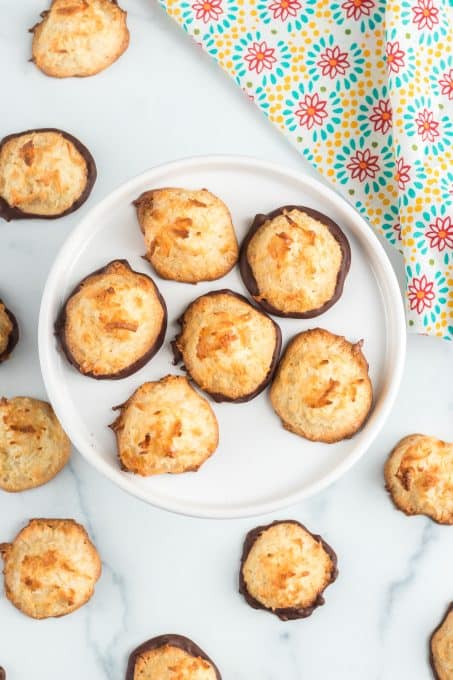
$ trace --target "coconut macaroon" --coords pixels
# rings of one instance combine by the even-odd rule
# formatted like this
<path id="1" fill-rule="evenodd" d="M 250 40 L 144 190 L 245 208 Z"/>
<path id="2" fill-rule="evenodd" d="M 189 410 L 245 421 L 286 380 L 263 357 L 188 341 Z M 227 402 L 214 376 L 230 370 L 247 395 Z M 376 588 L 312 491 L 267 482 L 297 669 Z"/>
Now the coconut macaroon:
<path id="1" fill-rule="evenodd" d="M 121 9 L 115 0 L 53 0 L 49 10 L 41 13 L 42 21 L 33 27 L 32 60 L 39 69 L 47 75 L 58 78 L 91 76 L 107 68 L 123 54 L 129 45 L 129 33 L 126 22 L 126 12 Z"/>
<path id="2" fill-rule="evenodd" d="M 253 608 L 267 610 L 276 615 L 282 620 L 305 618 L 311 615 L 316 608 L 324 603 L 322 593 L 338 576 L 336 554 L 328 544 L 319 536 L 313 534 L 296 520 L 283 520 L 255 528 L 247 534 L 244 544 L 240 570 L 239 591 Z"/>
<path id="3" fill-rule="evenodd" d="M 0 488 L 6 491 L 15 492 L 26 490 L 45 484 L 58 474 L 70 458 L 71 444 L 55 415 L 49 403 L 28 397 L 16 397 L 11 399 L 0 398 Z"/>
<path id="4" fill-rule="evenodd" d="M 289 344 L 280 362 L 270 392 L 271 401 L 274 409 L 286 429 L 310 440 L 331 443 L 350 437 L 362 427 L 370 411 L 372 403 L 372 386 L 368 373 L 368 364 L 361 350 L 362 342 L 353 343 L 324 329 L 317 328 L 297 334 Z"/>
<path id="5" fill-rule="evenodd" d="M 443 619 L 439 625 L 433 632 L 431 636 L 429 648 L 430 652 L 430 661 L 434 677 L 438 680 L 452 680 L 453 676 L 453 601 L 448 607 Z"/>
<path id="6" fill-rule="evenodd" d="M 30 218 L 39 218 L 54 219 L 72 213 L 84 203 L 90 194 L 96 178 L 96 167 L 93 157 L 85 146 L 73 136 L 61 130 L 50 128 L 44 128 L 11 134 L 0 141 L 0 216 L 7 220 Z"/>
<path id="7" fill-rule="evenodd" d="M 193 283 L 217 279 L 228 273 L 238 260 L 238 245 L 228 208 L 220 199 L 205 189 L 199 190 L 190 190 L 178 188 L 163 188 L 145 192 L 135 202 L 138 220 L 144 236 L 147 250 L 146 257 L 161 277 L 182 282 Z"/>
<path id="8" fill-rule="evenodd" d="M 429 436 L 418 434 L 414 434 L 405 437 L 395 446 L 386 462 L 384 472 L 386 487 L 389 492 L 396 507 L 408 515 L 424 514 L 440 524 L 453 525 L 453 445 Z"/>
<path id="9" fill-rule="evenodd" d="M 111 426 L 116 435 L 119 458 L 123 469 L 145 476 L 166 473 L 180 473 L 188 471 L 196 471 L 217 448 L 219 435 L 217 420 L 208 402 L 195 391 L 186 377 L 169 375 L 158 381 L 146 383 L 139 387 L 125 404 L 119 407 L 120 415 Z"/>
<path id="10" fill-rule="evenodd" d="M 303 206 L 285 206 L 265 215 L 257 215 L 241 247 L 240 270 L 244 283 L 258 304 L 269 313 L 280 316 L 306 318 L 317 316 L 331 307 L 341 297 L 345 279 L 350 267 L 351 251 L 346 237 L 338 225 L 324 214 Z"/>
<path id="11" fill-rule="evenodd" d="M 271 380 L 279 355 L 281 344 L 281 333 L 279 327 L 265 314 L 254 307 L 243 297 L 229 290 L 219 290 L 203 295 L 190 304 L 180 320 L 182 330 L 173 343 L 175 363 L 182 361 L 186 370 L 199 387 L 212 396 L 215 401 L 245 402 L 257 396 Z"/>
<path id="12" fill-rule="evenodd" d="M 126 676 L 126 680 L 221 680 L 220 672 L 214 663 L 201 648 L 188 638 L 173 633 L 156 637 L 145 642 L 134 650 L 129 658 Z"/>
<path id="13" fill-rule="evenodd" d="M 0 364 L 8 358 L 15 347 L 19 339 L 19 330 L 17 321 L 14 315 L 5 305 L 0 298 Z"/>
<path id="14" fill-rule="evenodd" d="M 102 268 L 92 273 L 82 280 L 65 302 L 56 323 L 56 331 L 68 360 L 83 374 L 98 379 L 119 379 L 130 375 L 141 368 L 156 354 L 164 340 L 167 321 L 166 305 L 157 287 L 151 278 L 144 274 L 132 270 L 126 260 L 114 260 Z"/>
<path id="15" fill-rule="evenodd" d="M 82 606 L 92 597 L 95 585 L 101 574 L 101 562 L 95 547 L 91 542 L 85 528 L 71 519 L 32 519 L 26 527 L 22 529 L 11 544 L 0 544 L 0 552 L 4 562 L 4 579 L 6 596 L 14 606 L 30 617 L 38 619 L 63 616 L 72 612 Z"/>

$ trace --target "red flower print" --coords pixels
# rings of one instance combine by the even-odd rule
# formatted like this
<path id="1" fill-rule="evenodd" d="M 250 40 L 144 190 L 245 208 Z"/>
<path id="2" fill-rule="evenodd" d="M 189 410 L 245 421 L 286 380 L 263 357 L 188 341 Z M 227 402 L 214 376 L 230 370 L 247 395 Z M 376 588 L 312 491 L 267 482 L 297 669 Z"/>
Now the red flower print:
<path id="1" fill-rule="evenodd" d="M 329 75 L 332 79 L 339 74 L 343 76 L 350 65 L 347 59 L 348 53 L 346 52 L 341 52 L 339 47 L 336 46 L 332 48 L 326 48 L 325 52 L 321 54 L 321 57 L 317 64 L 321 69 L 323 76 Z"/>
<path id="2" fill-rule="evenodd" d="M 400 69 L 405 66 L 405 53 L 400 47 L 399 40 L 394 42 L 388 42 L 386 46 L 386 57 L 387 67 L 389 72 L 398 73 Z"/>
<path id="3" fill-rule="evenodd" d="M 314 125 L 323 126 L 323 121 L 328 115 L 326 109 L 327 100 L 320 100 L 318 93 L 312 95 L 306 94 L 303 100 L 299 102 L 298 106 L 299 106 L 295 113 L 299 118 L 299 125 L 305 127 L 310 130 Z"/>
<path id="4" fill-rule="evenodd" d="M 402 240 L 401 231 L 401 226 L 400 222 L 396 222 L 393 226 L 393 230 L 396 232 L 398 240 L 400 241 Z"/>
<path id="5" fill-rule="evenodd" d="M 441 93 L 448 96 L 448 100 L 453 100 L 453 67 L 448 73 L 446 72 L 444 73 L 442 78 L 438 81 L 441 88 Z"/>
<path id="6" fill-rule="evenodd" d="M 276 0 L 269 5 L 268 8 L 272 13 L 274 19 L 279 19 L 283 22 L 286 21 L 289 16 L 296 17 L 298 10 L 302 9 L 302 4 L 297 0 Z"/>
<path id="7" fill-rule="evenodd" d="M 352 180 L 357 178 L 362 182 L 366 180 L 366 178 L 374 178 L 379 170 L 380 168 L 377 162 L 379 156 L 375 155 L 372 155 L 369 149 L 365 149 L 364 151 L 358 150 L 351 158 L 350 163 L 346 166 L 349 171 L 350 169 Z"/>
<path id="8" fill-rule="evenodd" d="M 347 18 L 353 18 L 358 21 L 362 15 L 370 16 L 371 10 L 375 5 L 375 2 L 372 0 L 346 0 L 342 3 L 341 7 L 346 10 Z"/>
<path id="9" fill-rule="evenodd" d="M 435 24 L 439 24 L 439 9 L 434 4 L 433 0 L 418 0 L 417 5 L 412 8 L 413 15 L 413 21 L 417 26 L 419 30 L 426 28 L 432 30 Z"/>
<path id="10" fill-rule="evenodd" d="M 439 123 L 433 119 L 434 113 L 425 108 L 422 112 L 421 111 L 415 119 L 417 127 L 417 132 L 421 137 L 423 141 L 433 142 L 439 135 L 438 126 L 439 128 Z"/>
<path id="11" fill-rule="evenodd" d="M 222 0 L 199 0 L 192 5 L 192 8 L 195 12 L 195 18 L 199 20 L 202 19 L 204 23 L 208 23 L 211 20 L 217 21 L 223 12 L 221 5 Z"/>
<path id="12" fill-rule="evenodd" d="M 450 217 L 446 216 L 445 218 L 437 217 L 434 222 L 429 224 L 429 228 L 426 232 L 426 237 L 429 239 L 431 248 L 436 248 L 441 252 L 447 247 L 453 249 L 453 223 Z"/>
<path id="13" fill-rule="evenodd" d="M 431 308 L 435 295 L 433 291 L 433 282 L 428 282 L 426 275 L 423 275 L 419 278 L 413 278 L 411 283 L 408 287 L 408 297 L 410 304 L 410 310 L 416 310 L 418 314 L 421 314 L 425 308 Z"/>
<path id="14" fill-rule="evenodd" d="M 274 64 L 277 60 L 274 55 L 275 49 L 269 47 L 265 41 L 260 42 L 262 43 L 254 42 L 253 44 L 248 50 L 245 60 L 248 64 L 249 71 L 255 70 L 258 75 L 265 69 L 272 70 Z"/>
<path id="15" fill-rule="evenodd" d="M 373 114 L 369 118 L 373 125 L 375 132 L 381 132 L 385 135 L 392 126 L 392 111 L 389 99 L 385 100 L 379 100 L 378 105 L 373 107 Z"/>
<path id="16" fill-rule="evenodd" d="M 396 167 L 395 179 L 397 182 L 400 190 L 404 190 L 406 185 L 410 180 L 410 176 L 409 172 L 412 166 L 404 163 L 404 158 L 400 158 L 397 160 Z"/>

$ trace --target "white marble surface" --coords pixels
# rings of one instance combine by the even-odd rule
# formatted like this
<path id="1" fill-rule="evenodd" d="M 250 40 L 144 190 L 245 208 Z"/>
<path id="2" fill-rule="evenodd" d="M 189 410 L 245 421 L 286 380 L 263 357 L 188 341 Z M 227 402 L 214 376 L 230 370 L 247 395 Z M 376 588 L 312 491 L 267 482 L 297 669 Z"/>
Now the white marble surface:
<path id="1" fill-rule="evenodd" d="M 0 494 L 0 540 L 9 541 L 31 516 L 74 517 L 86 525 L 102 556 L 105 568 L 91 603 L 61 620 L 34 621 L 22 615 L 0 594 L 0 664 L 6 667 L 9 680 L 122 680 L 128 654 L 140 642 L 159 633 L 178 632 L 194 638 L 218 662 L 225 680 L 423 680 L 431 677 L 427 661 L 427 639 L 452 597 L 453 529 L 435 525 L 423 517 L 408 518 L 394 510 L 383 488 L 382 463 L 391 446 L 401 436 L 415 430 L 453 439 L 453 347 L 430 338 L 410 337 L 404 379 L 395 408 L 377 443 L 347 476 L 316 498 L 262 520 L 293 516 L 324 535 L 339 554 L 340 578 L 326 593 L 326 605 L 305 621 L 283 623 L 268 614 L 248 608 L 237 593 L 237 568 L 243 534 L 260 520 L 213 522 L 173 516 L 142 504 L 100 477 L 76 452 L 68 468 L 46 487 L 16 495 Z M 0 102 L 0 135 L 40 125 L 62 127 L 82 138 L 98 162 L 99 178 L 90 201 L 79 213 L 59 221 L 0 224 L 0 290 L 20 319 L 22 338 L 12 360 L 0 368 L 0 393 L 45 397 L 37 356 L 36 329 L 40 297 L 49 267 L 63 240 L 87 209 L 119 183 L 150 166 L 182 156 L 218 152 L 247 154 L 301 168 L 304 162 L 214 64 L 149 0 L 122 0 L 129 13 L 131 48 L 115 66 L 93 79 L 57 81 L 42 76 L 28 61 L 31 37 L 26 33 L 44 7 L 39 0 L 0 0 L 0 64 L 2 95 Z"/>

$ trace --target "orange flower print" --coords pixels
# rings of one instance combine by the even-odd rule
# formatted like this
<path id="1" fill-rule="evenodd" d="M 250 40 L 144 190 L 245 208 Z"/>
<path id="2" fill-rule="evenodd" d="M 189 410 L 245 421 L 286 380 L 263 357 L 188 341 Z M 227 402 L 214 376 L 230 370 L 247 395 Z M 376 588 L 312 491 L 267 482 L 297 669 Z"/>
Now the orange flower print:
<path id="1" fill-rule="evenodd" d="M 298 12 L 302 7 L 302 4 L 297 0 L 278 0 L 271 3 L 268 8 L 272 14 L 274 19 L 279 19 L 283 22 L 287 20 L 289 16 L 296 17 Z"/>
<path id="2" fill-rule="evenodd" d="M 195 16 L 197 20 L 203 20 L 204 23 L 207 23 L 211 20 L 218 20 L 223 12 L 221 5 L 221 0 L 201 0 L 195 3 L 191 6 L 195 12 Z"/>
<path id="3" fill-rule="evenodd" d="M 416 6 L 412 8 L 413 15 L 413 21 L 417 26 L 419 30 L 426 28 L 432 30 L 435 24 L 439 24 L 439 9 L 434 4 L 433 0 L 418 0 Z"/>
<path id="4" fill-rule="evenodd" d="M 247 62 L 249 71 L 255 71 L 259 75 L 264 69 L 272 70 L 274 64 L 277 60 L 274 55 L 275 49 L 268 46 L 265 40 L 259 43 L 255 41 L 249 49 L 244 59 Z"/>
<path id="5" fill-rule="evenodd" d="M 364 182 L 368 178 L 374 178 L 380 169 L 378 162 L 378 156 L 371 154 L 370 149 L 365 149 L 364 151 L 358 150 L 356 152 L 351 158 L 350 162 L 346 166 L 348 170 L 350 170 L 352 179 L 359 179 L 360 182 Z"/>
<path id="6" fill-rule="evenodd" d="M 326 109 L 327 100 L 320 100 L 318 93 L 314 93 L 313 95 L 307 94 L 305 95 L 304 99 L 299 102 L 299 108 L 295 111 L 295 115 L 299 118 L 299 124 L 301 127 L 305 127 L 309 130 L 315 125 L 321 126 L 324 120 L 328 115 Z"/>
<path id="7" fill-rule="evenodd" d="M 321 54 L 321 57 L 317 64 L 321 69 L 322 75 L 324 76 L 328 75 L 332 79 L 338 75 L 344 75 L 350 66 L 347 58 L 349 53 L 345 52 L 341 52 L 339 47 L 336 46 L 332 48 L 326 48 L 325 52 Z"/>
<path id="8" fill-rule="evenodd" d="M 426 275 L 423 275 L 419 278 L 414 277 L 408 287 L 408 297 L 411 310 L 416 310 L 418 314 L 421 314 L 425 308 L 432 308 L 432 302 L 435 298 L 435 294 L 433 291 L 433 282 L 428 281 Z"/>

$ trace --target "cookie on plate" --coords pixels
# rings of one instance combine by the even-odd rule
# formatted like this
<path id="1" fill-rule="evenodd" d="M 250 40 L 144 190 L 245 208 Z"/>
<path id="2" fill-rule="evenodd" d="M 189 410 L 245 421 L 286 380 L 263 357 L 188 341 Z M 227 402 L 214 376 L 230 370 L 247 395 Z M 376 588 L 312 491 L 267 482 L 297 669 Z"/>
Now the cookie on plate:
<path id="1" fill-rule="evenodd" d="M 50 128 L 44 128 L 11 134 L 0 141 L 0 216 L 8 221 L 14 219 L 37 218 L 55 219 L 74 212 L 86 201 L 90 194 L 96 179 L 96 167 L 93 157 L 85 146 L 73 136 L 61 130 Z"/>
<path id="2" fill-rule="evenodd" d="M 71 449 L 71 444 L 55 415 L 49 403 L 28 397 L 15 397 L 10 399 L 0 398 L 0 489 L 11 492 L 17 492 L 43 485 L 56 476 L 69 460 Z"/>
<path id="3" fill-rule="evenodd" d="M 42 20 L 30 30 L 33 34 L 32 51 L 32 60 L 39 69 L 47 75 L 58 78 L 91 76 L 107 68 L 123 54 L 129 45 L 129 33 L 126 22 L 126 12 L 121 9 L 115 0 L 53 0 L 49 9 L 41 14 Z"/>
<path id="4" fill-rule="evenodd" d="M 279 208 L 266 215 L 258 214 L 255 218 L 250 230 L 241 247 L 240 270 L 244 283 L 258 304 L 266 311 L 274 315 L 299 318 L 309 318 L 319 315 L 331 307 L 341 297 L 345 279 L 350 267 L 351 253 L 347 238 L 339 226 L 331 219 L 318 211 L 302 206 L 289 206 Z"/>
<path id="5" fill-rule="evenodd" d="M 433 632 L 430 639 L 430 661 L 434 677 L 438 680 L 452 680 L 453 676 L 453 601 L 448 607 L 444 617 L 439 625 Z"/>
<path id="6" fill-rule="evenodd" d="M 190 190 L 179 188 L 163 188 L 145 192 L 135 202 L 138 220 L 144 236 L 147 250 L 146 257 L 159 275 L 163 278 L 190 283 L 218 279 L 231 270 L 238 260 L 238 244 L 228 208 L 220 199 L 205 189 L 199 190 Z"/>
<path id="7" fill-rule="evenodd" d="M 283 621 L 309 617 L 317 607 L 324 604 L 323 592 L 338 576 L 336 553 L 320 536 L 313 534 L 296 520 L 283 520 L 255 528 L 247 534 L 244 544 L 241 562 L 239 591 L 253 608 L 269 610 Z"/>
<path id="8" fill-rule="evenodd" d="M 216 449 L 218 444 L 218 426 L 216 417 L 208 402 L 195 391 L 185 376 L 169 375 L 155 382 L 148 382 L 140 386 L 120 409 L 120 415 L 111 426 L 116 435 L 119 458 L 123 469 L 145 476 L 166 473 L 180 473 L 188 471 L 196 471 Z"/>
<path id="9" fill-rule="evenodd" d="M 3 667 L 0 666 L 0 680 L 6 680 L 6 673 Z"/>
<path id="10" fill-rule="evenodd" d="M 81 281 L 65 302 L 56 323 L 56 331 L 68 360 L 83 374 L 98 379 L 119 379 L 130 375 L 145 365 L 159 350 L 165 337 L 167 318 L 166 304 L 152 278 L 132 269 L 126 260 L 114 260 L 102 268 L 92 273 Z"/>
<path id="11" fill-rule="evenodd" d="M 221 680 L 220 672 L 214 663 L 201 648 L 188 638 L 173 633 L 156 637 L 145 642 L 134 650 L 129 658 L 126 676 L 126 680 L 185 680 Z"/>
<path id="12" fill-rule="evenodd" d="M 453 525 L 453 445 L 429 436 L 418 434 L 414 434 L 405 437 L 395 446 L 386 462 L 384 472 L 386 487 L 389 492 L 396 507 L 408 515 L 423 514 L 441 524 Z"/>
<path id="13" fill-rule="evenodd" d="M 310 440 L 332 443 L 352 436 L 362 427 L 370 411 L 372 403 L 372 386 L 368 373 L 368 364 L 361 350 L 361 342 L 353 344 L 347 340 L 324 329 L 317 328 L 297 334 L 288 345 L 278 367 L 270 392 L 271 401 L 274 409 L 286 429 Z"/>
<path id="14" fill-rule="evenodd" d="M 95 585 L 101 574 L 101 562 L 95 547 L 91 542 L 85 528 L 71 519 L 32 519 L 19 533 L 11 544 L 0 544 L 0 552 L 4 561 L 4 580 L 6 597 L 23 613 L 33 618 L 39 619 L 62 616 L 70 613 L 82 606 L 92 597 Z"/>
<path id="15" fill-rule="evenodd" d="M 182 330 L 173 343 L 175 362 L 182 361 L 188 373 L 198 386 L 213 397 L 215 401 L 243 402 L 252 399 L 262 391 L 271 380 L 279 355 L 281 344 L 281 333 L 279 327 L 265 314 L 253 306 L 243 296 L 225 289 L 203 295 L 190 304 L 180 320 Z"/>
<path id="16" fill-rule="evenodd" d="M 0 364 L 8 358 L 15 347 L 19 339 L 19 330 L 17 321 L 14 315 L 5 305 L 0 298 Z"/>

